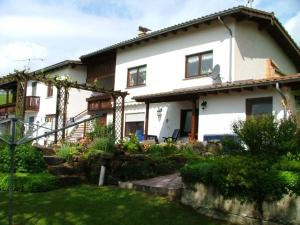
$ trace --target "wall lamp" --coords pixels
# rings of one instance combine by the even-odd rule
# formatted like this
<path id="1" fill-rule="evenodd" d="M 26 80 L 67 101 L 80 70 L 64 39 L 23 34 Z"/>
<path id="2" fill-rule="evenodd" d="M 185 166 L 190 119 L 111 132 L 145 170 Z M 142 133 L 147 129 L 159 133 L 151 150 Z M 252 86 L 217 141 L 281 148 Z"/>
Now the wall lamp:
<path id="1" fill-rule="evenodd" d="M 202 111 L 203 109 L 204 111 L 207 107 L 207 101 L 203 101 L 201 104 Z"/>
<path id="2" fill-rule="evenodd" d="M 157 109 L 157 117 L 160 119 L 162 115 L 162 108 L 161 107 Z"/>

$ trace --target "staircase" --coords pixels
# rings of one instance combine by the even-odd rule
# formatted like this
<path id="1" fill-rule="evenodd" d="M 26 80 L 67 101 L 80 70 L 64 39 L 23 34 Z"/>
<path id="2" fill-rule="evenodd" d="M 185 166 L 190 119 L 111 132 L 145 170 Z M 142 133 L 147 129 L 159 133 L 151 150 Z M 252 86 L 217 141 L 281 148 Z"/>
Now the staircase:
<path id="1" fill-rule="evenodd" d="M 77 142 L 84 137 L 84 136 L 88 131 L 88 126 L 85 125 L 85 123 L 82 123 L 77 126 L 71 131 L 70 135 L 68 135 L 67 140 L 68 142 L 72 142 L 73 143 Z"/>
<path id="2" fill-rule="evenodd" d="M 62 158 L 55 155 L 55 150 L 54 150 L 50 148 L 43 148 L 37 147 L 41 149 L 44 155 L 44 159 L 46 162 L 48 166 L 48 171 L 57 177 L 58 181 L 58 185 L 61 187 L 72 186 L 81 184 L 84 180 L 83 172 L 80 167 L 75 167 L 69 164 Z"/>
<path id="3" fill-rule="evenodd" d="M 86 123 L 82 123 L 74 127 L 69 134 L 66 139 L 68 143 L 69 142 L 75 143 L 77 142 L 81 139 L 88 133 L 89 133 L 91 128 L 90 129 L 89 122 L 84 122 Z M 82 120 L 87 119 L 91 116 L 89 115 L 88 115 L 86 110 L 76 116 L 72 118 L 73 120 L 77 122 Z"/>

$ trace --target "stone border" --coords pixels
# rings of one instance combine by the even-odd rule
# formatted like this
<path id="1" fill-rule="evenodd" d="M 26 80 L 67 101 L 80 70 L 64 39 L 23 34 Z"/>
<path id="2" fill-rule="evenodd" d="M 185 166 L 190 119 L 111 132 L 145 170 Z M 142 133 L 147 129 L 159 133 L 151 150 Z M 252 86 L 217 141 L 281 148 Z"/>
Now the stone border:
<path id="1" fill-rule="evenodd" d="M 263 216 L 262 221 L 259 216 L 260 215 L 254 203 L 243 203 L 236 198 L 226 199 L 213 187 L 207 186 L 201 183 L 197 183 L 193 185 L 184 185 L 181 201 L 184 204 L 190 206 L 201 214 L 217 219 L 225 220 L 232 223 L 256 225 L 278 225 L 289 224 L 300 225 L 300 196 L 292 195 L 285 195 L 281 200 L 274 202 L 263 202 Z"/>

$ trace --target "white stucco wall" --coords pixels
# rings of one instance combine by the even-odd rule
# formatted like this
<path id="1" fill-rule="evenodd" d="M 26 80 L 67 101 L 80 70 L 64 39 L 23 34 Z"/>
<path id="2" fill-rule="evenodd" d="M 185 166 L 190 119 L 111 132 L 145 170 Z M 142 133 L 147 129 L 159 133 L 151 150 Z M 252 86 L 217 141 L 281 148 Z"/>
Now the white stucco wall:
<path id="1" fill-rule="evenodd" d="M 221 76 L 224 82 L 228 81 L 229 73 L 229 36 L 228 32 L 219 22 L 215 22 L 209 25 L 202 25 L 198 28 L 194 28 L 186 32 L 180 31 L 176 34 L 171 34 L 167 37 L 163 37 L 143 44 L 138 45 L 122 50 L 118 50 L 116 62 L 115 83 L 115 90 L 120 90 L 127 91 L 131 94 L 125 98 L 127 102 L 131 101 L 131 96 L 153 93 L 169 91 L 180 88 L 211 84 L 213 79 L 207 77 L 190 79 L 185 79 L 185 56 L 193 54 L 213 50 L 213 65 L 220 64 L 221 70 Z M 146 85 L 141 87 L 127 88 L 127 75 L 128 69 L 136 66 L 145 65 L 147 65 Z M 227 21 L 230 26 L 233 26 L 233 22 Z"/>
<path id="2" fill-rule="evenodd" d="M 232 123 L 237 120 L 246 118 L 246 98 L 273 97 L 273 113 L 278 119 L 283 118 L 283 109 L 281 103 L 281 97 L 274 89 L 262 90 L 256 89 L 252 92 L 233 93 L 227 94 L 209 95 L 205 98 L 201 98 L 199 102 L 199 112 L 198 135 L 198 140 L 203 141 L 203 135 L 228 134 L 232 134 Z M 200 105 L 203 101 L 207 101 L 207 108 L 204 110 L 202 110 Z"/>
<path id="3" fill-rule="evenodd" d="M 242 22 L 235 24 L 235 30 L 234 34 L 235 38 L 234 47 L 234 80 L 254 79 L 265 78 L 266 65 L 266 61 L 269 57 L 276 63 L 281 71 L 287 74 L 293 74 L 297 73 L 296 67 L 278 44 L 270 35 L 266 30 L 258 30 L 257 24 L 253 22 L 247 21 Z"/>
<path id="4" fill-rule="evenodd" d="M 51 126 L 49 123 L 45 124 L 45 118 L 47 114 L 56 114 L 56 101 L 57 89 L 53 86 L 53 96 L 47 98 L 47 85 L 41 82 L 38 82 L 37 87 L 36 96 L 40 96 L 40 108 L 38 112 L 25 112 L 25 121 L 28 123 L 29 117 L 34 116 L 35 118 L 34 124 L 35 123 L 39 122 L 40 125 L 44 125 L 50 128 Z M 87 109 L 87 104 L 86 99 L 90 96 L 91 92 L 89 91 L 75 89 L 72 87 L 69 91 L 69 96 L 67 110 L 67 118 L 73 117 Z M 86 77 L 86 70 L 85 66 L 78 66 L 72 67 L 67 67 L 56 70 L 47 74 L 51 76 L 69 76 L 70 80 L 75 81 L 79 83 L 85 83 Z M 29 81 L 27 87 L 27 96 L 31 96 L 32 90 L 31 85 L 33 81 Z M 40 128 L 39 134 L 42 134 L 48 130 Z"/>
<path id="5" fill-rule="evenodd" d="M 126 99 L 126 103 L 125 114 L 145 112 L 145 105 L 140 103 L 134 103 L 131 96 L 136 96 L 170 91 L 182 88 L 212 84 L 212 79 L 205 77 L 206 78 L 185 79 L 185 57 L 192 54 L 212 50 L 213 52 L 213 65 L 219 64 L 221 68 L 221 75 L 223 83 L 229 81 L 229 46 L 230 40 L 228 30 L 218 22 L 215 22 L 210 25 L 204 25 L 186 32 L 181 31 L 177 34 L 144 43 L 120 50 L 118 50 L 116 63 L 115 84 L 115 90 L 129 91 L 129 95 Z M 256 23 L 247 21 L 237 23 L 229 19 L 224 22 L 229 25 L 233 32 L 232 45 L 232 76 L 233 80 L 257 79 L 265 78 L 266 64 L 266 60 L 270 57 L 284 73 L 296 73 L 296 69 L 294 65 L 283 51 L 273 39 L 266 31 L 258 31 Z M 199 106 L 198 139 L 203 141 L 203 135 L 208 134 L 227 134 L 231 133 L 232 122 L 238 119 L 245 119 L 245 99 L 250 98 L 273 96 L 273 113 L 278 117 L 283 117 L 283 111 L 281 105 L 281 98 L 275 90 L 260 90 L 258 89 L 253 92 L 247 92 L 212 95 L 199 99 Z M 148 134 L 157 135 L 160 139 L 164 136 L 170 136 L 174 130 L 180 127 L 180 109 L 191 109 L 191 102 L 170 102 L 164 103 L 150 104 L 149 115 L 149 125 Z M 147 65 L 146 86 L 127 88 L 127 78 L 128 68 L 136 67 L 142 65 Z M 204 99 L 208 102 L 208 107 L 204 112 L 201 108 L 201 104 Z M 157 116 L 157 109 L 162 107 L 162 115 L 160 119 Z"/>

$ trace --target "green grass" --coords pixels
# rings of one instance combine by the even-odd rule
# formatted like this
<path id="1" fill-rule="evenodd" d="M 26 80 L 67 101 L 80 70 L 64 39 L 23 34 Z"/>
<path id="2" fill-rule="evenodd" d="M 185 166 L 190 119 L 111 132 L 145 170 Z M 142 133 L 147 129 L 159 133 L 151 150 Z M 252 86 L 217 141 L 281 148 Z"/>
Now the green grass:
<path id="1" fill-rule="evenodd" d="M 104 187 L 100 188 L 93 186 L 81 186 L 75 188 L 61 189 L 49 192 L 39 193 L 14 193 L 14 224 L 23 225 L 67 225 L 71 224 L 82 225 L 97 225 L 101 224 L 110 225 L 194 225 L 219 225 L 224 223 L 214 221 L 200 215 L 195 212 L 191 209 L 183 206 L 178 203 L 170 202 L 162 197 L 154 197 L 144 193 L 125 190 L 112 187 Z M 7 193 L 0 191 L 0 224 L 7 224 Z"/>

